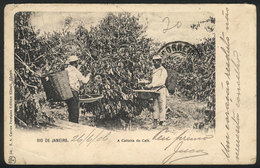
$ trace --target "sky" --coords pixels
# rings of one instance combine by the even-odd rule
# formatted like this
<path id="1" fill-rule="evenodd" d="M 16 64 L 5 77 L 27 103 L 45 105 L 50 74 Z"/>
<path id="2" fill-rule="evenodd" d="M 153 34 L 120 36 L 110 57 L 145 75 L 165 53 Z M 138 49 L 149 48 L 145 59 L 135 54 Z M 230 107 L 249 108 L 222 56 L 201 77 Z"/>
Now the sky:
<path id="1" fill-rule="evenodd" d="M 191 24 L 195 24 L 201 21 L 208 19 L 212 14 L 208 12 L 187 13 L 176 12 L 168 13 L 170 12 L 158 13 L 133 13 L 133 15 L 140 15 L 140 23 L 148 27 L 147 28 L 146 35 L 156 41 L 161 42 L 184 41 L 194 44 L 194 43 L 198 43 L 205 37 L 210 37 L 214 36 L 214 32 L 209 32 L 202 26 L 198 28 L 198 30 L 191 29 L 190 26 Z M 72 18 L 73 29 L 77 27 L 80 24 L 89 30 L 91 26 L 96 26 L 99 22 L 103 18 L 108 14 L 106 13 L 88 12 L 84 13 L 80 13 L 74 12 L 75 13 L 55 12 L 39 12 L 32 15 L 31 21 L 32 25 L 37 29 L 39 29 L 41 34 L 47 32 L 60 31 L 64 24 L 65 18 L 70 17 Z M 167 27 L 172 29 L 164 31 Z M 211 24 L 209 23 L 203 23 L 206 24 Z M 174 28 L 173 26 L 177 24 Z"/>

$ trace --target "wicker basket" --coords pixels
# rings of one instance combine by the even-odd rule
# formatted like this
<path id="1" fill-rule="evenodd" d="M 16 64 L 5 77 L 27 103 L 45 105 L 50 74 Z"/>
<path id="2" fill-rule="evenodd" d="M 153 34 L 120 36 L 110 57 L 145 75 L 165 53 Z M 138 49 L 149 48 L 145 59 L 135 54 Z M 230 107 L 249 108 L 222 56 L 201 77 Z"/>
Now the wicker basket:
<path id="1" fill-rule="evenodd" d="M 88 94 L 90 95 L 80 96 L 79 99 L 79 103 L 92 103 L 97 101 L 103 98 L 103 95 L 97 94 Z"/>
<path id="2" fill-rule="evenodd" d="M 141 99 L 146 99 L 157 98 L 160 94 L 160 92 L 156 90 L 132 90 L 137 93 L 137 97 Z"/>
<path id="3" fill-rule="evenodd" d="M 41 78 L 42 84 L 47 97 L 47 100 L 52 101 L 63 101 L 72 98 L 73 96 L 69 83 L 69 80 L 68 75 L 66 70 L 46 75 Z"/>

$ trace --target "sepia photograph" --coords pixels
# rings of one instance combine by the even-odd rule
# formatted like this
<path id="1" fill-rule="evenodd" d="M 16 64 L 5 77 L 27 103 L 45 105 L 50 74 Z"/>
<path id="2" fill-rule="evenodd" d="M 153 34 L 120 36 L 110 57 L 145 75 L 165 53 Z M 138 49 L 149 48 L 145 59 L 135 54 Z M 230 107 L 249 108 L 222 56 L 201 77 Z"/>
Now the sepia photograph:
<path id="1" fill-rule="evenodd" d="M 253 31 L 249 31 L 247 37 L 237 36 L 240 40 L 237 44 L 235 38 L 238 32 L 234 35 L 236 28 L 232 27 L 233 22 L 237 28 L 241 23 L 241 31 L 247 29 L 244 18 L 240 18 L 241 22 L 237 24 L 235 9 L 242 9 L 244 5 L 198 5 L 193 8 L 189 5 L 102 5 L 49 5 L 29 5 L 11 6 L 5 10 L 5 19 L 12 18 L 11 23 L 5 23 L 5 40 L 11 34 L 5 42 L 5 57 L 9 59 L 5 63 L 6 74 L 5 79 L 8 103 L 5 108 L 6 147 L 5 160 L 9 164 L 188 164 L 253 163 L 257 154 L 253 152 L 256 144 L 252 143 L 248 148 L 251 152 L 243 158 L 240 145 L 252 140 L 241 142 L 244 137 L 256 138 L 255 97 L 250 95 L 256 95 L 255 74 L 248 75 L 245 67 L 250 66 L 254 72 L 255 47 L 250 48 L 251 56 L 247 59 L 253 62 L 243 62 L 240 54 L 256 44 Z M 253 115 L 246 119 L 239 116 L 245 107 Z M 244 84 L 252 79 L 251 91 L 246 91 Z M 248 45 L 243 45 L 242 39 L 248 38 Z M 242 129 L 247 129 L 251 129 L 252 133 L 245 133 Z M 254 6 L 246 6 L 245 13 Z M 249 25 L 254 25 L 255 21 L 252 17 Z M 252 124 L 239 125 L 245 121 Z M 219 159 L 214 161 L 214 152 Z M 255 15 L 255 9 L 248 16 Z"/>
<path id="2" fill-rule="evenodd" d="M 171 17 L 162 13 L 132 13 L 128 12 L 108 13 L 72 13 L 50 12 L 17 12 L 14 17 L 15 91 L 15 125 L 24 128 L 57 129 L 55 121 L 59 120 L 66 121 L 88 126 L 116 130 L 160 129 L 160 127 L 167 127 L 172 130 L 189 128 L 207 131 L 215 128 L 215 17 L 210 13 L 171 13 Z M 171 34 L 164 35 L 169 30 Z M 164 29 L 158 31 L 159 26 Z"/>

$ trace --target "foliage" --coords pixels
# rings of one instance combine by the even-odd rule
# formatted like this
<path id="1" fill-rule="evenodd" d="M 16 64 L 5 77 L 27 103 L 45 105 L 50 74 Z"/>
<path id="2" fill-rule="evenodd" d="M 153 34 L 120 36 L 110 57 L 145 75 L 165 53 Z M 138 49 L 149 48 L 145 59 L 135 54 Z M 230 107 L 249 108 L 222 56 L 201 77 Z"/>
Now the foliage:
<path id="1" fill-rule="evenodd" d="M 207 109 L 202 110 L 203 116 L 203 121 L 194 124 L 194 128 L 199 129 L 206 129 L 215 127 L 215 37 L 211 38 L 205 38 L 203 42 L 195 45 L 200 55 L 192 55 L 193 57 L 184 60 L 179 62 L 168 60 L 172 58 L 166 58 L 164 67 L 171 69 L 173 69 L 178 72 L 177 87 L 177 95 L 181 97 L 207 102 Z M 187 61 L 191 59 L 193 61 Z"/>
<path id="2" fill-rule="evenodd" d="M 122 118 L 127 120 L 132 117 L 139 115 L 147 107 L 151 112 L 151 101 L 136 99 L 133 89 L 141 89 L 142 87 L 136 81 L 143 78 L 151 80 L 153 50 L 157 51 L 161 44 L 155 43 L 149 38 L 145 36 L 146 27 L 139 23 L 139 17 L 126 13 L 108 14 L 105 18 L 100 21 L 98 25 L 87 30 L 83 25 L 79 25 L 76 30 L 72 30 L 72 23 L 73 19 L 69 17 L 65 19 L 63 29 L 59 32 L 47 33 L 40 35 L 30 23 L 30 18 L 33 13 L 25 12 L 20 12 L 15 15 L 15 88 L 16 110 L 17 123 L 24 122 L 26 125 L 35 126 L 39 125 L 39 116 L 46 121 L 52 121 L 51 117 L 46 115 L 42 110 L 42 106 L 46 103 L 45 98 L 36 99 L 36 95 L 43 91 L 39 76 L 45 74 L 60 71 L 66 68 L 66 61 L 69 56 L 76 55 L 80 58 L 80 71 L 85 75 L 91 71 L 92 76 L 90 81 L 87 85 L 83 85 L 81 89 L 81 95 L 94 94 L 101 94 L 105 97 L 99 102 L 83 105 L 85 112 L 94 114 L 98 120 L 103 119 L 112 120 L 115 118 Z M 165 65 L 173 67 L 179 72 L 178 85 L 178 89 L 180 96 L 198 100 L 207 101 L 210 110 L 214 110 L 215 106 L 215 72 L 215 38 L 210 39 L 205 39 L 203 43 L 195 45 L 200 53 L 200 58 L 193 58 L 194 61 L 186 61 L 184 67 L 183 62 L 175 65 Z M 192 66 L 194 69 L 187 68 Z"/>
<path id="3" fill-rule="evenodd" d="M 212 32 L 215 28 L 215 18 L 211 16 L 207 19 L 202 21 L 199 21 L 199 22 L 195 24 L 191 24 L 190 27 L 195 30 L 197 30 L 201 27 L 204 27 L 205 30 L 209 32 Z"/>
<path id="4" fill-rule="evenodd" d="M 149 107 L 149 102 L 145 101 L 136 100 L 132 90 L 139 88 L 137 81 L 141 78 L 149 78 L 151 75 L 151 55 L 150 51 L 151 45 L 151 39 L 145 37 L 144 34 L 145 30 L 142 25 L 138 23 L 138 17 L 132 16 L 128 13 L 111 14 L 111 13 L 101 21 L 99 25 L 91 28 L 89 32 L 82 27 L 79 27 L 76 33 L 77 39 L 79 39 L 80 49 L 82 53 L 79 57 L 85 62 L 82 65 L 81 69 L 84 74 L 91 72 L 94 77 L 88 85 L 84 87 L 82 94 L 102 94 L 104 97 L 98 107 L 95 105 L 86 105 L 86 110 L 89 112 L 94 112 L 98 119 L 107 118 L 105 119 L 118 117 L 127 119 L 139 114 L 143 109 Z"/>
<path id="5" fill-rule="evenodd" d="M 35 77 L 35 71 L 37 67 L 34 63 L 37 59 L 40 53 L 39 51 L 40 49 L 40 43 L 36 36 L 37 36 L 38 32 L 35 32 L 33 28 L 29 23 L 29 18 L 30 20 L 31 13 L 25 12 L 20 12 L 15 15 L 15 23 L 14 21 L 15 27 L 14 36 L 15 40 L 14 43 L 15 57 L 14 55 L 15 61 L 15 68 L 16 76 L 15 81 L 16 85 L 15 86 L 19 88 L 15 90 L 20 91 L 20 95 L 17 91 L 16 94 L 16 99 L 22 99 L 26 98 L 27 94 L 25 93 L 30 93 L 35 94 L 39 85 L 38 78 Z"/>
<path id="6" fill-rule="evenodd" d="M 204 42 L 195 45 L 200 55 L 192 55 L 192 58 L 185 59 L 179 62 L 169 60 L 170 57 L 166 58 L 164 66 L 168 69 L 172 69 L 178 72 L 177 88 L 179 96 L 186 97 L 192 99 L 204 101 L 209 101 L 209 106 L 208 104 L 209 109 L 214 109 L 215 99 L 214 101 L 215 93 L 215 38 L 208 38 L 203 40 Z"/>
<path id="7" fill-rule="evenodd" d="M 201 56 L 201 59 L 198 59 L 195 66 L 196 66 L 195 73 L 199 74 L 198 75 L 197 80 L 198 78 L 198 83 L 196 86 L 196 99 L 207 101 L 209 110 L 214 110 L 215 108 L 215 37 L 213 38 L 205 39 L 204 43 L 198 44 L 196 46 Z"/>
<path id="8" fill-rule="evenodd" d="M 15 14 L 14 31 L 14 36 L 15 64 L 15 122 L 19 125 L 32 127 L 40 125 L 38 118 L 41 113 L 41 105 L 45 102 L 45 98 L 36 99 L 35 96 L 41 89 L 41 84 L 37 74 L 37 61 L 41 55 L 41 43 L 37 36 L 39 32 L 34 31 L 34 28 L 30 24 L 30 18 L 33 13 L 27 12 L 20 12 Z"/>

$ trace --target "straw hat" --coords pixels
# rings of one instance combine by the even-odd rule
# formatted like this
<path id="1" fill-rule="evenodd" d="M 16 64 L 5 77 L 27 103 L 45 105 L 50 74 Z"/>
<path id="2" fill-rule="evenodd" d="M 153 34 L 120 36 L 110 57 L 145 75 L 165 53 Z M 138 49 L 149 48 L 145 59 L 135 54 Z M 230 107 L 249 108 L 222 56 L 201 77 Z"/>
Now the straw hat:
<path id="1" fill-rule="evenodd" d="M 161 59 L 163 58 L 159 55 L 156 55 L 152 58 L 154 59 L 152 60 Z"/>
<path id="2" fill-rule="evenodd" d="M 67 59 L 67 63 L 69 63 L 73 62 L 78 61 L 78 57 L 76 56 L 71 56 Z"/>

